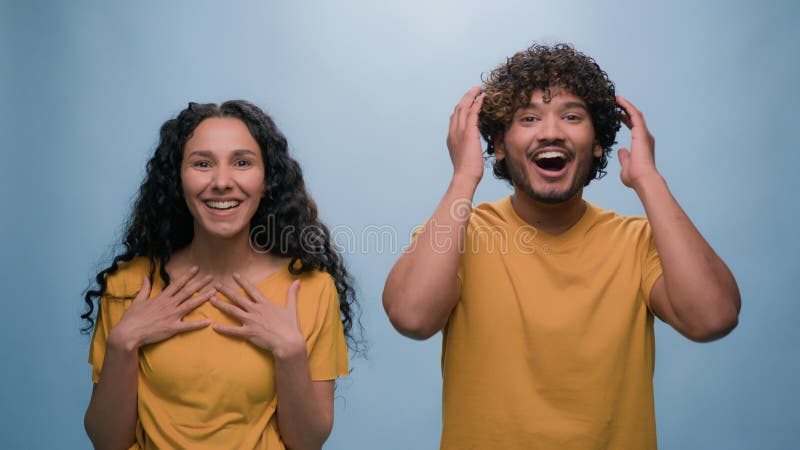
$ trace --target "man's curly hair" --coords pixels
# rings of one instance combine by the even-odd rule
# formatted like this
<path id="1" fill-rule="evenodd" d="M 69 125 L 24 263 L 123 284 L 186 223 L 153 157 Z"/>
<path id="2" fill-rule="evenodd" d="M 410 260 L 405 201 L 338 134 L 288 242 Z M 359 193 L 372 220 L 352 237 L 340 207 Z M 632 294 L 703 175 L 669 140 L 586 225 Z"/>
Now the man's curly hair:
<path id="1" fill-rule="evenodd" d="M 586 185 L 593 179 L 598 179 L 606 174 L 607 158 L 620 126 L 619 110 L 616 104 L 614 84 L 593 58 L 577 51 L 570 44 L 559 44 L 552 46 L 534 44 L 525 51 L 519 52 L 507 59 L 506 63 L 497 67 L 483 80 L 485 96 L 479 116 L 479 128 L 482 136 L 487 142 L 487 154 L 495 155 L 495 139 L 501 139 L 510 125 L 516 110 L 529 104 L 532 93 L 536 90 L 544 90 L 546 102 L 552 87 L 559 87 L 582 99 L 587 105 L 595 132 L 595 142 L 602 147 L 603 151 L 600 157 L 594 159 Z M 497 178 L 511 181 L 505 160 L 494 159 L 493 172 Z"/>

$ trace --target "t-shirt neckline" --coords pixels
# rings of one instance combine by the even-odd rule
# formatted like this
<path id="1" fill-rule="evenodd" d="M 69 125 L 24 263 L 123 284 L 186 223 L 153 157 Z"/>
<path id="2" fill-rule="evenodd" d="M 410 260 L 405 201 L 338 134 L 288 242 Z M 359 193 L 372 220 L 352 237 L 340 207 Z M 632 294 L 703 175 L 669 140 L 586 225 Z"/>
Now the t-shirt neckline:
<path id="1" fill-rule="evenodd" d="M 597 207 L 585 199 L 582 199 L 586 206 L 584 212 L 576 223 L 559 235 L 553 235 L 528 223 L 518 215 L 513 206 L 511 194 L 501 201 L 502 208 L 509 218 L 518 225 L 531 228 L 536 230 L 536 239 L 552 243 L 558 243 L 563 244 L 573 240 L 583 235 L 585 230 L 589 227 L 597 213 Z"/>

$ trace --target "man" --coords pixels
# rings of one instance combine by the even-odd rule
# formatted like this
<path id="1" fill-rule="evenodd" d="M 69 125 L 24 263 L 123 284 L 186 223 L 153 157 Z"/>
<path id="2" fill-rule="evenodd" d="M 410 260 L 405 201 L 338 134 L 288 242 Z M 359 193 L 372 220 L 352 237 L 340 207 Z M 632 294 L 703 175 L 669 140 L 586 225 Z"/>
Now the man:
<path id="1" fill-rule="evenodd" d="M 423 340 L 443 330 L 443 449 L 656 449 L 652 380 L 654 365 L 653 316 L 657 316 L 693 341 L 710 341 L 724 336 L 736 326 L 740 304 L 739 290 L 730 271 L 691 223 L 670 192 L 654 163 L 654 140 L 641 113 L 627 100 L 615 96 L 614 85 L 593 59 L 567 45 L 533 46 L 509 59 L 489 75 L 484 87 L 468 90 L 451 117 L 447 143 L 455 172 L 441 203 L 390 272 L 383 295 L 384 306 L 393 325 L 404 335 Z M 632 132 L 631 146 L 618 152 L 622 182 L 637 192 L 648 217 L 622 217 L 591 204 L 582 199 L 583 187 L 602 175 L 621 120 Z M 511 197 L 471 208 L 472 198 L 484 171 L 480 135 L 487 141 L 496 176 L 510 181 L 515 191 Z"/>

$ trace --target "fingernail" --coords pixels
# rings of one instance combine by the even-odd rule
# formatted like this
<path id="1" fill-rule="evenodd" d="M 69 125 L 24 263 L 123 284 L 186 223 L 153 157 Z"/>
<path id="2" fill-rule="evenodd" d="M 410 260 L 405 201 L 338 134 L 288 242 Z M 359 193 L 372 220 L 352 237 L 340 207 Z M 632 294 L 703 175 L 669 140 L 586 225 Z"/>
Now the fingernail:
<path id="1" fill-rule="evenodd" d="M 195 265 L 190 268 L 190 272 L 195 273 L 197 272 L 199 268 Z"/>
<path id="2" fill-rule="evenodd" d="M 220 283 L 216 283 L 214 286 L 215 289 L 218 290 L 222 289 L 222 284 Z"/>
<path id="3" fill-rule="evenodd" d="M 233 278 L 235 279 L 239 279 L 241 277 L 239 273 L 238 272 L 234 272 L 232 275 Z"/>

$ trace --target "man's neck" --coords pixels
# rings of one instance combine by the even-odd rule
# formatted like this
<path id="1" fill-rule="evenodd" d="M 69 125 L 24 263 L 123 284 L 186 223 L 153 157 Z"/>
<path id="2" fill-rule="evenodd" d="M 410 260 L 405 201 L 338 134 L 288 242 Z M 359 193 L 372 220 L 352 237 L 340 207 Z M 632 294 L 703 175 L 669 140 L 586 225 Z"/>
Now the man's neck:
<path id="1" fill-rule="evenodd" d="M 512 204 L 517 215 L 530 225 L 551 235 L 557 236 L 565 232 L 578 222 L 583 215 L 587 207 L 586 203 L 582 198 L 582 190 L 566 201 L 558 203 L 546 203 L 535 200 L 525 193 L 515 188 L 515 192 L 512 197 Z"/>

